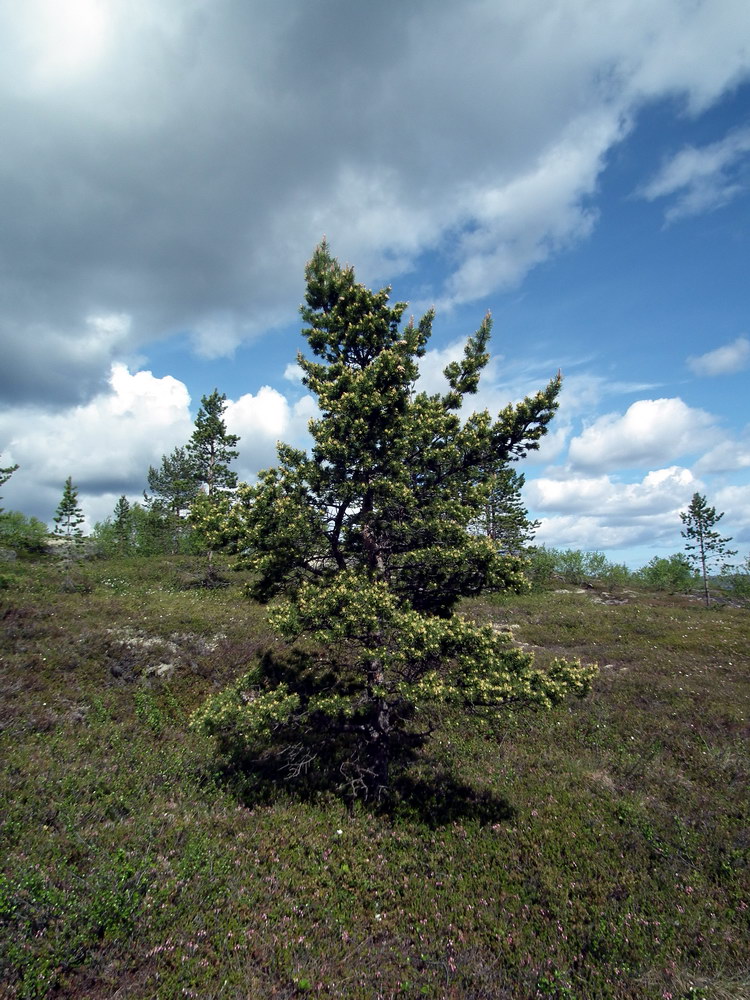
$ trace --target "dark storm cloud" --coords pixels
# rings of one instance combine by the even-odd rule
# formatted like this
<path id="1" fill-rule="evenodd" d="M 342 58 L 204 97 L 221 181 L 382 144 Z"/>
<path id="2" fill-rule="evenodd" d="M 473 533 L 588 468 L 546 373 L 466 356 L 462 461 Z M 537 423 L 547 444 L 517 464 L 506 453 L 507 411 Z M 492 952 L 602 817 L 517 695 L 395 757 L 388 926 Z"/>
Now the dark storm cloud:
<path id="1" fill-rule="evenodd" d="M 37 69 L 31 42 L 48 7 L 40 0 L 21 5 L 0 1 L 2 148 L 0 152 L 0 398 L 60 405 L 92 396 L 112 362 L 150 339 L 188 330 L 203 354 L 221 354 L 294 314 L 301 292 L 302 264 L 325 231 L 340 256 L 355 260 L 365 281 L 409 269 L 425 250 L 445 251 L 446 233 L 453 236 L 447 258 L 454 272 L 445 289 L 433 289 L 460 302 L 516 280 L 553 250 L 586 233 L 592 222 L 580 203 L 593 190 L 606 149 L 620 137 L 629 102 L 672 88 L 710 97 L 748 66 L 735 39 L 748 15 L 727 0 L 711 23 L 733 23 L 707 74 L 692 64 L 685 78 L 648 63 L 664 34 L 678 38 L 682 15 L 677 3 L 623 17 L 623 5 L 533 2 L 526 5 L 468 2 L 270 2 L 266 0 L 163 0 L 158 4 L 101 0 L 109 31 L 98 59 Z M 682 50 L 690 52 L 694 34 L 685 29 Z M 114 328 L 106 317 L 128 317 Z"/>

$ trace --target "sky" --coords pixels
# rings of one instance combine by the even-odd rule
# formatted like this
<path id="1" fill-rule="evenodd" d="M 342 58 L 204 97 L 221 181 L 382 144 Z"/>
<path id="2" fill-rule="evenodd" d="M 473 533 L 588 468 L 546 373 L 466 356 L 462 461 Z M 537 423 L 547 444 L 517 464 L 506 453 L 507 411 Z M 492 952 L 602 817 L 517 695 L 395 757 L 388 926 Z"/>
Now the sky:
<path id="1" fill-rule="evenodd" d="M 632 567 L 682 549 L 680 513 L 697 491 L 725 515 L 720 527 L 744 557 L 750 545 L 750 3 L 737 0 L 320 0 L 0 0 L 0 466 L 20 465 L 3 489 L 2 506 L 50 521 L 71 475 L 89 526 L 111 514 L 119 495 L 141 499 L 149 466 L 189 439 L 201 397 L 217 388 L 228 396 L 227 426 L 241 437 L 237 472 L 246 481 L 273 463 L 278 439 L 304 447 L 315 404 L 297 378 L 305 263 L 322 237 L 368 286 L 388 285 L 416 316 L 434 304 L 437 316 L 419 387 L 439 392 L 443 370 L 490 309 L 493 317 L 492 359 L 473 406 L 496 410 L 542 387 L 561 368 L 565 379 L 560 408 L 539 451 L 521 464 L 529 513 L 541 521 L 537 543 L 599 551 Z"/>

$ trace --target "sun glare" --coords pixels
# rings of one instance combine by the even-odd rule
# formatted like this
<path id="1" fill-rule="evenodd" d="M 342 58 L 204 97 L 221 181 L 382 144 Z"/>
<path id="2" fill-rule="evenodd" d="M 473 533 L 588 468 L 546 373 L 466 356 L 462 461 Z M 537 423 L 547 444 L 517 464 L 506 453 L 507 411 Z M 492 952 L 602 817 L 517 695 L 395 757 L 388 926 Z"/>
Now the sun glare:
<path id="1" fill-rule="evenodd" d="M 27 0 L 26 17 L 32 72 L 37 81 L 42 84 L 55 83 L 80 76 L 94 69 L 105 51 L 109 27 L 106 7 L 102 0 L 33 0 L 30 4 Z"/>

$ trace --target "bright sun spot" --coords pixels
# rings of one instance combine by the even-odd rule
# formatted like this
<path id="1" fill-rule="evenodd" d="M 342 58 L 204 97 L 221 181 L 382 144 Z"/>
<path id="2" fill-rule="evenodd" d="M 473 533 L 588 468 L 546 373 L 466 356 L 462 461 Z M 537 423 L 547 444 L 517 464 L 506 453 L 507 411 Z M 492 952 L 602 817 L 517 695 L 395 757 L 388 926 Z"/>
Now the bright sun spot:
<path id="1" fill-rule="evenodd" d="M 26 0 L 25 10 L 27 51 L 30 57 L 30 68 L 37 81 L 43 85 L 77 77 L 95 68 L 105 50 L 109 26 L 105 4 L 100 0 Z"/>

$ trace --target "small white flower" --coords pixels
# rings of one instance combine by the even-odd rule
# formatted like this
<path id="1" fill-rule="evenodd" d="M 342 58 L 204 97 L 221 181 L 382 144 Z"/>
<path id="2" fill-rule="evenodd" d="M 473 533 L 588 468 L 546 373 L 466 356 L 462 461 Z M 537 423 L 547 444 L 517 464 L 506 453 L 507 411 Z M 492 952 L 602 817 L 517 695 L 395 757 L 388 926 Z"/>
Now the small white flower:
<path id="1" fill-rule="evenodd" d="M 342 836 L 343 832 L 344 831 L 340 828 L 336 830 L 336 835 L 338 836 Z"/>
<path id="2" fill-rule="evenodd" d="M 379 913 L 376 913 L 375 916 L 375 920 L 378 921 L 382 921 L 383 917 L 383 914 Z"/>

